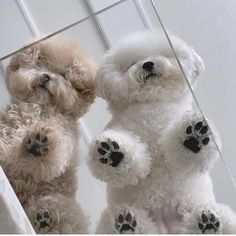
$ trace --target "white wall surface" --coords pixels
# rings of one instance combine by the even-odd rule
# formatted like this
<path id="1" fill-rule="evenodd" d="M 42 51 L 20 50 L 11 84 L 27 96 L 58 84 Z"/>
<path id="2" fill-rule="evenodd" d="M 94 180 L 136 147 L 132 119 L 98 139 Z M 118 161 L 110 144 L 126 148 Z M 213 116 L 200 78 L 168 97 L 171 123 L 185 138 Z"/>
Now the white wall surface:
<path id="1" fill-rule="evenodd" d="M 35 0 L 21 0 L 24 6 L 35 26 L 38 32 L 54 32 L 87 16 L 91 13 L 85 1 L 71 0 L 66 4 L 64 0 L 39 0 L 41 1 Z"/>
<path id="2" fill-rule="evenodd" d="M 29 28 L 24 19 L 15 1 L 13 0 L 4 0 L 0 2 L 0 58 L 5 55 L 15 50 L 20 48 L 25 42 L 27 40 L 32 37 L 32 35 Z M 10 12 L 14 14 L 9 14 Z"/>
<path id="3" fill-rule="evenodd" d="M 195 47 L 206 63 L 206 72 L 199 82 L 197 96 L 204 111 L 216 124 L 220 131 L 224 142 L 224 155 L 232 170 L 236 174 L 236 161 L 234 157 L 235 149 L 233 133 L 236 129 L 233 121 L 236 120 L 235 90 L 234 59 L 236 55 L 236 49 L 232 35 L 236 33 L 235 21 L 236 1 L 232 0 L 156 0 L 159 11 L 167 28 Z M 0 5 L 0 57 L 19 49 L 28 39 L 42 33 L 51 33 L 104 8 L 118 1 L 114 0 L 72 0 L 68 1 L 62 0 L 1 0 Z M 135 1 L 129 0 L 105 12 L 93 19 L 88 20 L 68 30 L 63 33 L 79 40 L 81 44 L 91 55 L 98 65 L 102 56 L 108 48 L 116 43 L 125 35 L 134 31 L 146 28 L 150 25 L 154 27 L 160 28 L 149 0 L 139 0 Z M 78 193 L 78 199 L 92 217 L 93 229 L 101 210 L 106 206 L 105 195 L 105 185 L 92 177 L 88 171 L 85 163 L 87 155 L 88 142 L 102 131 L 110 116 L 106 109 L 106 103 L 101 99 L 96 99 L 95 103 L 81 121 L 84 133 L 80 145 L 83 152 L 81 156 L 82 163 L 79 169 L 80 189 Z M 213 171 L 213 175 L 217 197 L 220 201 L 230 204 L 236 209 L 235 193 L 220 160 Z M 2 109 L 8 100 L 8 96 L 2 79 L 0 83 L 0 108 Z M 6 60 L 1 65 L 7 65 Z"/>

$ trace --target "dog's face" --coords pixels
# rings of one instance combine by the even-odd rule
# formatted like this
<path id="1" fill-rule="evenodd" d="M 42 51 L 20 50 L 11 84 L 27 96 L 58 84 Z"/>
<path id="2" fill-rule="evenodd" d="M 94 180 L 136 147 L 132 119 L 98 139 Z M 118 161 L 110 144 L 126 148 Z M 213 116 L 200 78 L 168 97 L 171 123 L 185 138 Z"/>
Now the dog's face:
<path id="1" fill-rule="evenodd" d="M 68 40 L 55 37 L 29 48 L 24 51 L 17 54 L 12 58 L 7 72 L 6 83 L 9 91 L 13 97 L 25 102 L 40 104 L 40 105 L 55 106 L 63 113 L 72 113 L 78 116 L 84 114 L 88 106 L 93 102 L 95 95 L 94 72 L 94 67 L 76 43 Z"/>
<path id="2" fill-rule="evenodd" d="M 184 76 L 181 70 L 166 39 L 162 33 L 155 31 L 147 31 L 129 37 L 113 48 L 109 51 L 104 60 L 97 73 L 97 94 L 107 100 L 110 104 L 121 108 L 133 103 L 170 101 L 171 102 L 178 101 L 179 98 L 186 96 L 189 92 Z M 184 70 L 192 85 L 195 83 L 197 77 L 201 74 L 204 69 L 204 65 L 202 60 L 193 49 L 189 47 L 180 39 L 171 35 L 171 39 Z"/>

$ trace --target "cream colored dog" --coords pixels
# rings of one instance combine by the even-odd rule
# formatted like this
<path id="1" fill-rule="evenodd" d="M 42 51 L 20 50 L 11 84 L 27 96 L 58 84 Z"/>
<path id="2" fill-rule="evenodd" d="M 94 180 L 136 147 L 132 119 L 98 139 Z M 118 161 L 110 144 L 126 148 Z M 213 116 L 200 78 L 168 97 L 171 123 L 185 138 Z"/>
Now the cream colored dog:
<path id="1" fill-rule="evenodd" d="M 87 220 L 74 197 L 77 189 L 77 184 L 75 175 L 78 157 L 77 147 L 78 143 L 78 130 L 77 119 L 85 114 L 95 97 L 94 74 L 93 64 L 75 42 L 55 37 L 27 49 L 13 56 L 7 71 L 6 81 L 7 87 L 12 97 L 12 101 L 0 115 L 0 162 L 19 199 L 26 211 L 37 233 L 87 233 Z"/>

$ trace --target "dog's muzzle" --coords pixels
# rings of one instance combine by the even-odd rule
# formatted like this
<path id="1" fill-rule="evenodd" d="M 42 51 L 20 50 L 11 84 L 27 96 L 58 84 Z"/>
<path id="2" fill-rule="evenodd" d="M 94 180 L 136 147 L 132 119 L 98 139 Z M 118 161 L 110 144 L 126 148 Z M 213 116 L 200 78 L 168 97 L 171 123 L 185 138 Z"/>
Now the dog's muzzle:
<path id="1" fill-rule="evenodd" d="M 43 74 L 42 75 L 42 86 L 45 87 L 47 83 L 48 85 L 49 81 L 51 81 L 51 76 L 49 74 L 45 73 Z"/>

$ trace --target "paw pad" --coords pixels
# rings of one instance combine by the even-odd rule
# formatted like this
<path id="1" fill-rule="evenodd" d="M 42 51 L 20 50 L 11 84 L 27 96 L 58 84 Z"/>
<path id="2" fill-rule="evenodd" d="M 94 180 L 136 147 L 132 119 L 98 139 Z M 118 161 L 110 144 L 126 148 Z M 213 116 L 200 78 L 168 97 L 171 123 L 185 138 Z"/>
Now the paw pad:
<path id="1" fill-rule="evenodd" d="M 29 138 L 26 144 L 27 151 L 35 156 L 35 157 L 47 155 L 49 150 L 48 147 L 48 137 L 40 133 L 33 133 Z"/>
<path id="2" fill-rule="evenodd" d="M 114 141 L 112 141 L 108 139 L 108 141 L 107 142 L 103 142 L 99 143 L 98 149 L 97 150 L 101 157 L 100 159 L 99 159 L 102 164 L 107 164 L 113 166 L 111 167 L 115 167 L 118 166 L 120 162 L 121 162 L 124 157 L 124 155 L 121 151 L 120 153 L 120 148 L 118 143 Z"/>
<path id="3" fill-rule="evenodd" d="M 197 153 L 201 151 L 202 147 L 208 144 L 210 140 L 209 133 L 209 129 L 207 124 L 203 121 L 200 121 L 195 124 L 187 126 L 186 132 L 187 136 L 184 142 L 184 146 L 190 150 L 195 153 Z"/>
<path id="4" fill-rule="evenodd" d="M 220 222 L 219 220 L 212 212 L 208 211 L 207 213 L 203 211 L 199 220 L 198 225 L 198 226 L 202 233 L 209 233 L 209 231 L 213 231 L 215 233 L 217 232 L 220 226 Z"/>
<path id="5" fill-rule="evenodd" d="M 122 214 L 118 215 L 118 216 L 115 221 L 115 229 L 118 233 L 122 234 L 133 233 L 135 232 L 135 227 L 137 226 L 137 222 L 135 218 L 129 211 L 126 211 Z"/>
<path id="6" fill-rule="evenodd" d="M 35 216 L 34 223 L 36 228 L 40 233 L 40 231 L 47 232 L 52 228 L 52 217 L 49 211 L 45 210 L 41 210 L 37 211 L 37 212 Z"/>

